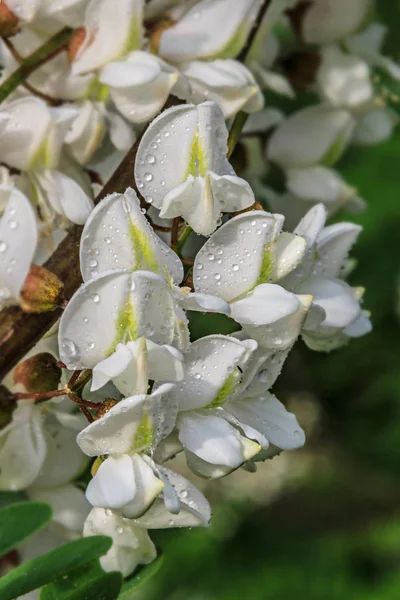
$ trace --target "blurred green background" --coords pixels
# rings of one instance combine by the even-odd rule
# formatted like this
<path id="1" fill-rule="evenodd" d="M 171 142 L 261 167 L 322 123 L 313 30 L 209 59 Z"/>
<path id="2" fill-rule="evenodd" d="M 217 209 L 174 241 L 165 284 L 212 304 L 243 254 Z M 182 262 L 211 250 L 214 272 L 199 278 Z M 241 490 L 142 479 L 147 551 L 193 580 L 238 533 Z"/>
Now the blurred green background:
<path id="1" fill-rule="evenodd" d="M 240 470 L 224 480 L 211 483 L 197 480 L 215 508 L 211 528 L 204 530 L 155 532 L 153 539 L 164 552 L 164 566 L 141 593 L 144 600 L 283 600 L 290 597 L 312 600 L 393 600 L 400 597 L 400 203 L 400 133 L 399 128 L 392 139 L 375 147 L 349 149 L 338 166 L 345 179 L 357 188 L 368 204 L 365 213 L 352 219 L 364 226 L 364 230 L 352 254 L 358 263 L 350 279 L 352 284 L 365 286 L 364 307 L 371 311 L 374 327 L 372 333 L 331 354 L 316 354 L 299 343 L 289 357 L 275 392 L 295 412 L 308 433 L 307 446 L 301 451 L 286 453 L 262 465 L 255 475 Z M 400 60 L 400 1 L 380 0 L 376 3 L 378 20 L 389 25 L 386 54 Z M 182 462 L 175 467 L 184 473 Z M 339 217 L 350 220 L 345 213 Z"/>

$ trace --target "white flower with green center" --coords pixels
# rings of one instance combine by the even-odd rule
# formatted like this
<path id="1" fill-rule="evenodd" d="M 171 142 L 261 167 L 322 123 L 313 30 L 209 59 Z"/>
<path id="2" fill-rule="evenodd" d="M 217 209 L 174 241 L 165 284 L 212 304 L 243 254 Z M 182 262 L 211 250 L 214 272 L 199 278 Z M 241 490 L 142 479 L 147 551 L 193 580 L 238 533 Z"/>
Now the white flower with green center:
<path id="1" fill-rule="evenodd" d="M 92 368 L 115 352 L 119 344 L 137 340 L 143 337 L 157 344 L 173 345 L 177 328 L 176 304 L 170 289 L 166 282 L 158 275 L 149 271 L 137 271 L 130 273 L 124 270 L 112 270 L 100 275 L 82 285 L 71 299 L 61 318 L 59 332 L 60 359 L 71 369 Z"/>
<path id="2" fill-rule="evenodd" d="M 350 223 L 340 223 L 325 227 L 326 211 L 323 205 L 319 204 L 310 210 L 295 229 L 295 233 L 307 240 L 307 250 L 302 264 L 282 281 L 282 285 L 293 292 L 303 294 L 307 293 L 313 295 L 313 302 L 305 323 L 302 334 L 303 338 L 310 347 L 317 350 L 329 350 L 345 343 L 349 338 L 362 336 L 372 329 L 367 313 L 361 309 L 360 302 L 363 290 L 351 287 L 340 278 L 340 272 L 346 262 L 349 251 L 361 231 L 360 226 Z"/>
<path id="3" fill-rule="evenodd" d="M 30 203 L 24 194 L 17 189 L 9 185 L 0 185 L 0 212 L 1 216 L 0 225 L 0 307 L 9 304 L 15 304 L 19 302 L 20 293 L 27 275 L 36 250 L 38 238 L 38 227 L 36 215 Z"/>
<path id="4" fill-rule="evenodd" d="M 140 48 L 143 40 L 143 0 L 118 0 L 91 0 L 87 6 L 83 25 L 85 29 L 85 38 L 72 64 L 72 74 L 79 75 L 97 70 L 110 62 L 118 59 L 129 52 Z"/>
<path id="5" fill-rule="evenodd" d="M 273 352 L 258 348 L 255 340 L 219 335 L 211 335 L 198 340 L 191 345 L 185 356 L 184 379 L 169 392 L 168 396 L 178 403 L 179 410 L 176 424 L 179 440 L 184 449 L 189 466 L 199 475 L 214 478 L 223 476 L 254 457 L 262 450 L 268 449 L 270 443 L 282 449 L 296 448 L 304 443 L 304 435 L 296 420 L 275 397 L 266 392 L 278 376 L 287 352 Z"/>
<path id="6" fill-rule="evenodd" d="M 157 115 L 164 105 L 170 93 L 183 99 L 188 96 L 190 87 L 177 69 L 169 65 L 161 59 L 149 53 L 136 50 L 127 55 L 123 60 L 109 63 L 102 69 L 99 78 L 101 83 L 109 86 L 111 97 L 116 107 L 127 120 L 133 123 L 144 123 L 149 121 Z"/>
<path id="7" fill-rule="evenodd" d="M 179 63 L 190 60 L 223 58 L 235 58 L 244 45 L 261 3 L 260 0 L 240 0 L 233 2 L 229 0 L 202 0 L 189 9 L 177 23 L 163 32 L 160 39 L 159 48 L 159 54 L 165 59 L 174 63 Z"/>
<path id="8" fill-rule="evenodd" d="M 283 348 L 291 345 L 298 336 L 308 308 L 311 302 L 309 295 L 299 296 L 287 291 L 277 283 L 300 264 L 304 255 L 306 243 L 301 236 L 288 233 L 280 233 L 284 218 L 280 215 L 272 215 L 263 211 L 252 211 L 237 216 L 218 229 L 204 245 L 196 256 L 193 271 L 193 279 L 196 292 L 218 295 L 230 305 L 231 317 L 241 324 L 244 330 L 262 346 L 268 348 Z"/>
<path id="9" fill-rule="evenodd" d="M 215 101 L 222 109 L 225 119 L 232 117 L 240 110 L 251 113 L 261 110 L 264 104 L 264 98 L 252 74 L 243 64 L 231 59 L 215 60 L 210 62 L 194 61 L 180 65 L 180 71 L 189 80 L 192 90 L 188 96 L 187 100 L 196 104 L 209 100 Z"/>
<path id="10" fill-rule="evenodd" d="M 278 126 L 269 140 L 267 154 L 269 160 L 276 163 L 284 169 L 313 167 L 317 164 L 331 166 L 339 159 L 350 140 L 355 126 L 355 120 L 349 111 L 324 105 L 316 105 L 302 109 L 290 116 Z"/>
<path id="11" fill-rule="evenodd" d="M 175 106 L 164 112 L 154 120 L 144 134 L 138 149 L 135 171 L 135 178 L 138 188 L 145 199 L 159 209 L 161 218 L 171 218 L 182 216 L 195 231 L 203 235 L 210 235 L 216 228 L 222 212 L 235 212 L 251 206 L 254 202 L 254 195 L 247 182 L 236 176 L 226 157 L 228 134 L 221 109 L 214 102 L 206 102 L 198 106 L 188 105 Z"/>
<path id="12" fill-rule="evenodd" d="M 106 272 L 122 268 L 130 271 L 143 270 L 154 272 L 166 279 L 176 304 L 176 308 L 179 319 L 186 325 L 187 320 L 181 308 L 188 310 L 219 312 L 229 314 L 229 307 L 226 302 L 215 296 L 193 293 L 187 288 L 176 287 L 183 280 L 183 266 L 181 260 L 171 248 L 164 243 L 154 231 L 141 210 L 139 201 L 134 191 L 128 188 L 124 194 L 112 194 L 101 201 L 92 212 L 86 223 L 81 240 L 80 255 L 81 270 L 84 281 Z"/>

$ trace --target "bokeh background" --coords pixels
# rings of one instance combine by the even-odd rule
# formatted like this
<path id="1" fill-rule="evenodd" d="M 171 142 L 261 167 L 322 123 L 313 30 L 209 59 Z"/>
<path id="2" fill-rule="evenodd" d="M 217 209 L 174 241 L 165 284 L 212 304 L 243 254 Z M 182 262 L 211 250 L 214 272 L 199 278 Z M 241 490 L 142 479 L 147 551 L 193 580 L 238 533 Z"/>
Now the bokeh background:
<path id="1" fill-rule="evenodd" d="M 211 528 L 203 530 L 155 532 L 153 539 L 165 555 L 162 568 L 140 593 L 142 600 L 284 600 L 291 597 L 301 600 L 395 600 L 400 596 L 400 127 L 389 141 L 370 148 L 353 148 L 347 151 L 338 168 L 347 181 L 356 187 L 367 202 L 367 210 L 357 218 L 342 213 L 339 218 L 358 222 L 365 228 L 352 254 L 358 263 L 349 280 L 353 284 L 366 286 L 364 305 L 372 314 L 374 331 L 331 354 L 317 354 L 298 343 L 289 358 L 274 391 L 295 413 L 308 434 L 307 445 L 300 451 L 286 453 L 260 465 L 256 475 L 240 470 L 223 480 L 215 482 L 196 481 L 212 502 L 214 513 Z M 400 2 L 396 0 L 377 0 L 377 19 L 389 26 L 385 53 L 400 61 Z M 291 110 L 308 100 L 300 94 L 296 101 L 284 107 Z M 183 461 L 177 460 L 174 466 L 184 474 Z M 279 99 L 269 98 L 269 102 L 279 106 Z"/>

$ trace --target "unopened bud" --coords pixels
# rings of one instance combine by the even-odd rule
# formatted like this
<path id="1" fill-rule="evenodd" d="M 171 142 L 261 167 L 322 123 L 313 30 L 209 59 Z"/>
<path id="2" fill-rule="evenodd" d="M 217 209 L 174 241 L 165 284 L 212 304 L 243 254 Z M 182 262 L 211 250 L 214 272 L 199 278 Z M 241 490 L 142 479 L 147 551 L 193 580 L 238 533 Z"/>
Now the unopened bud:
<path id="1" fill-rule="evenodd" d="M 96 419 L 98 419 L 105 415 L 112 408 L 118 403 L 118 401 L 112 398 L 106 398 L 101 404 L 99 408 L 96 413 Z"/>
<path id="2" fill-rule="evenodd" d="M 63 290 L 63 283 L 57 276 L 41 266 L 35 265 L 31 265 L 30 270 L 26 279 L 20 295 L 20 306 L 26 312 L 35 313 L 39 313 L 51 311 L 62 305 L 64 301 Z"/>
<path id="3" fill-rule="evenodd" d="M 72 63 L 75 59 L 86 37 L 86 27 L 78 27 L 73 33 L 68 44 L 67 52 L 69 61 Z"/>
<path id="4" fill-rule="evenodd" d="M 161 37 L 164 31 L 169 28 L 175 25 L 176 21 L 170 19 L 166 19 L 157 23 L 157 24 L 151 32 L 150 37 L 150 49 L 153 54 L 158 54 L 159 46 Z"/>
<path id="5" fill-rule="evenodd" d="M 14 370 L 13 375 L 14 383 L 23 385 L 27 392 L 37 393 L 46 392 L 57 389 L 61 379 L 62 369 L 58 366 L 56 358 L 49 353 L 39 353 L 20 363 Z"/>
<path id="6" fill-rule="evenodd" d="M 14 35 L 18 32 L 20 28 L 20 24 L 19 19 L 15 13 L 10 10 L 5 2 L 0 2 L 0 37 L 9 37 Z"/>

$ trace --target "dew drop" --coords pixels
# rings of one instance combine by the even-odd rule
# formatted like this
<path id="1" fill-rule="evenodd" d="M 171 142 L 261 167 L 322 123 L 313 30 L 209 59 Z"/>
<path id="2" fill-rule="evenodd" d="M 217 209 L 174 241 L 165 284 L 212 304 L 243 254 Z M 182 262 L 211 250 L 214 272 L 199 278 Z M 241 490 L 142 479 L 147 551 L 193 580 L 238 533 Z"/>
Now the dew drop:
<path id="1" fill-rule="evenodd" d="M 150 164 L 154 164 L 156 160 L 154 156 L 152 154 L 148 154 L 146 158 L 147 163 Z"/>
<path id="2" fill-rule="evenodd" d="M 208 259 L 211 261 L 213 261 L 215 258 L 214 254 L 210 253 L 208 255 Z"/>
<path id="3" fill-rule="evenodd" d="M 93 294 L 91 297 L 93 301 L 93 302 L 98 303 L 100 302 L 100 296 L 96 293 L 97 294 Z"/>
<path id="4" fill-rule="evenodd" d="M 13 230 L 17 228 L 18 224 L 16 221 L 11 219 L 11 220 L 8 221 L 8 224 L 11 230 L 12 228 Z"/>
<path id="5" fill-rule="evenodd" d="M 2 241 L 0 243 L 0 253 L 4 253 L 7 249 L 7 247 L 8 247 L 6 242 Z"/>
<path id="6" fill-rule="evenodd" d="M 97 267 L 98 263 L 97 260 L 93 259 L 92 259 L 90 260 L 89 261 L 89 265 L 92 269 L 93 268 Z"/>
<path id="7" fill-rule="evenodd" d="M 232 266 L 232 270 L 236 272 L 239 270 L 239 265 L 235 264 Z"/>

